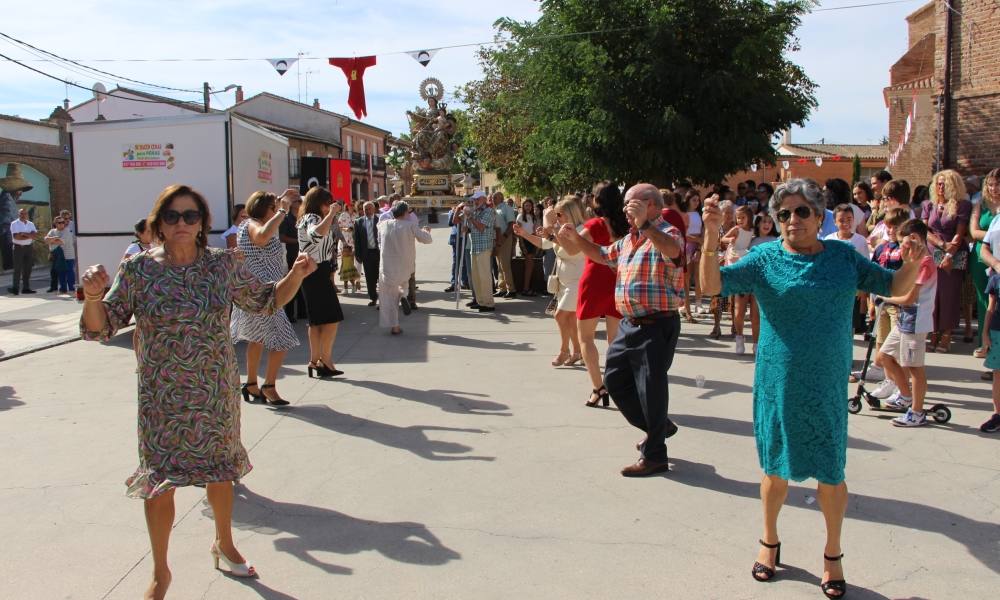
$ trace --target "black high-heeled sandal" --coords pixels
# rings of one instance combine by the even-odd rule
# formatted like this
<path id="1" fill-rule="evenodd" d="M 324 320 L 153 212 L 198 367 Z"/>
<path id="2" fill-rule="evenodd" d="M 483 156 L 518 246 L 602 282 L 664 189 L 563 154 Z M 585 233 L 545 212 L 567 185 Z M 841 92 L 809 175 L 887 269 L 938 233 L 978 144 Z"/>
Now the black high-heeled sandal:
<path id="1" fill-rule="evenodd" d="M 589 407 L 598 407 L 599 402 L 605 408 L 609 407 L 609 394 L 605 386 L 602 385 L 600 388 L 592 390 L 592 399 L 586 402 L 585 405 Z M 596 399 L 593 398 L 594 395 L 598 395 Z"/>
<path id="2" fill-rule="evenodd" d="M 247 388 L 252 385 L 257 385 L 257 382 L 246 382 L 241 387 L 241 394 L 244 402 L 252 404 L 264 403 L 264 398 L 263 394 L 254 394 Z"/>
<path id="3" fill-rule="evenodd" d="M 776 573 L 775 569 L 780 563 L 780 551 L 781 543 L 769 544 L 760 539 L 759 543 L 766 548 L 771 549 L 776 549 L 775 560 L 774 567 L 769 567 L 756 560 L 752 568 L 752 575 L 755 580 L 761 582 L 768 582 L 772 580 L 776 577 Z"/>
<path id="4" fill-rule="evenodd" d="M 847 591 L 845 578 L 844 579 L 830 580 L 821 584 L 821 589 L 826 597 L 834 600 L 844 598 Z M 844 554 L 842 552 L 839 556 L 833 557 L 827 556 L 824 552 L 824 559 L 829 562 L 838 562 L 843 558 Z"/>
<path id="5" fill-rule="evenodd" d="M 320 360 L 319 365 L 323 367 L 327 374 L 324 376 L 334 377 L 339 376 L 344 374 L 344 372 L 340 370 L 333 368 L 329 367 L 324 361 Z"/>
<path id="6" fill-rule="evenodd" d="M 290 404 L 289 402 L 281 398 L 276 398 L 272 399 L 262 395 L 262 397 L 268 405 L 277 407 L 282 406 L 286 406 Z M 275 389 L 275 384 L 266 384 L 261 386 L 261 390 L 269 388 Z"/>

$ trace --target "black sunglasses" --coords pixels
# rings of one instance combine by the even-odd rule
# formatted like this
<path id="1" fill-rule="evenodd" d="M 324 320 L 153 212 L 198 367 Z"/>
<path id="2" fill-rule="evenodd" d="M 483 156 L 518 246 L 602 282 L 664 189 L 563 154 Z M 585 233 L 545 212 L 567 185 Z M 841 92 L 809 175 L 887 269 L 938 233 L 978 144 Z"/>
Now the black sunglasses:
<path id="1" fill-rule="evenodd" d="M 787 223 L 790 219 L 793 212 L 797 216 L 801 219 L 807 219 L 814 215 L 812 209 L 804 205 L 800 205 L 793 210 L 787 209 L 782 209 L 776 212 L 777 220 L 781 223 Z"/>
<path id="2" fill-rule="evenodd" d="M 180 220 L 183 217 L 184 222 L 189 225 L 194 225 L 200 222 L 203 214 L 197 210 L 187 210 L 182 213 L 172 209 L 168 209 L 162 213 L 162 217 L 165 224 L 170 225 L 176 225 Z"/>

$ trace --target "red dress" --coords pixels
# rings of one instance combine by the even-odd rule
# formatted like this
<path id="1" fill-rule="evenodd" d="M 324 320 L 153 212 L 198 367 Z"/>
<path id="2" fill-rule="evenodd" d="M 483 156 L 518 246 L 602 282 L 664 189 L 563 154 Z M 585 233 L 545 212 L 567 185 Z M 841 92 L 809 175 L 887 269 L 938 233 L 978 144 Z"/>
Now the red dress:
<path id="1" fill-rule="evenodd" d="M 623 318 L 615 306 L 616 271 L 604 264 L 596 263 L 588 258 L 585 263 L 584 270 L 578 285 L 577 318 L 583 320 L 604 317 Z M 584 226 L 594 243 L 604 246 L 610 245 L 613 241 L 602 218 L 593 218 L 585 223 Z"/>

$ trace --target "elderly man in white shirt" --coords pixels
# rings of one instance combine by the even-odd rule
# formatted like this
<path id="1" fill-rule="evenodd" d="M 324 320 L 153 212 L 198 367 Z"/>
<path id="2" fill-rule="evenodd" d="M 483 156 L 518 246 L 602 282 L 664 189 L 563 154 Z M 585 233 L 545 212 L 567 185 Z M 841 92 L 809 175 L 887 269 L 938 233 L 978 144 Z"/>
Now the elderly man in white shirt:
<path id="1" fill-rule="evenodd" d="M 392 219 L 380 222 L 378 226 L 381 251 L 379 277 L 379 299 L 380 325 L 389 329 L 394 336 L 402 333 L 399 323 L 398 312 L 401 303 L 405 314 L 409 314 L 411 306 L 403 294 L 403 286 L 407 284 L 415 268 L 415 249 L 414 240 L 429 245 L 432 241 L 429 227 L 420 228 L 418 223 L 408 218 L 409 206 L 405 201 L 397 201 L 391 208 Z"/>
<path id="2" fill-rule="evenodd" d="M 30 278 L 33 265 L 33 251 L 32 247 L 33 241 L 37 236 L 37 228 L 28 218 L 28 210 L 21 208 L 18 212 L 18 219 L 9 224 L 13 244 L 14 274 L 12 281 L 12 287 L 8 290 L 15 295 L 20 293 L 33 294 L 37 292 L 30 287 Z M 21 282 L 20 288 L 17 284 Z"/>

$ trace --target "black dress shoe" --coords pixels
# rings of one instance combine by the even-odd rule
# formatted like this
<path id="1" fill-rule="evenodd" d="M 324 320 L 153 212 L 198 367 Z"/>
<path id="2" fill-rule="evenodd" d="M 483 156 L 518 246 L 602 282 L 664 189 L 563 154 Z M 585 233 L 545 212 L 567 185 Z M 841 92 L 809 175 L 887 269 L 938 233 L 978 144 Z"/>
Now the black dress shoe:
<path id="1" fill-rule="evenodd" d="M 461 289 L 466 290 L 470 290 L 471 288 L 471 286 L 466 284 L 462 284 L 461 287 Z"/>
<path id="2" fill-rule="evenodd" d="M 506 295 L 506 292 L 502 291 L 496 291 L 493 295 L 493 297 L 502 297 Z"/>
<path id="3" fill-rule="evenodd" d="M 515 291 L 511 291 L 504 295 L 504 298 L 509 299 L 513 299 L 517 298 L 517 294 Z"/>
<path id="4" fill-rule="evenodd" d="M 27 294 L 33 294 L 37 293 L 35 290 L 31 289 L 26 289 L 22 290 L 22 293 Z"/>
<path id="5" fill-rule="evenodd" d="M 495 307 L 493 306 L 479 306 L 478 309 L 479 312 L 495 312 Z"/>
<path id="6" fill-rule="evenodd" d="M 404 297 L 399 300 L 404 314 L 407 315 L 411 314 L 412 308 L 408 299 Z"/>
<path id="7" fill-rule="evenodd" d="M 466 303 L 466 305 L 465 306 L 470 308 L 474 308 L 474 309 L 479 307 L 479 305 L 477 302 L 473 301 L 473 302 Z"/>
<path id="8" fill-rule="evenodd" d="M 452 293 L 456 290 L 455 286 L 450 286 L 444 289 L 445 294 L 446 293 Z"/>
<path id="9" fill-rule="evenodd" d="M 368 304 L 368 306 L 375 306 L 377 303 L 377 301 L 375 300 L 371 300 Z"/>
<path id="10" fill-rule="evenodd" d="M 11 288 L 8 288 L 8 290 L 11 294 L 16 295 L 20 294 L 18 288 L 14 287 Z"/>
<path id="11" fill-rule="evenodd" d="M 656 474 L 669 471 L 669 465 L 667 461 L 650 461 L 644 458 L 640 458 L 636 463 L 625 467 L 621 470 L 621 474 L 626 477 L 645 477 Z"/>
<path id="12" fill-rule="evenodd" d="M 411 307 L 411 310 L 415 311 L 419 309 L 418 308 L 417 304 L 413 301 L 411 299 L 410 303 Z"/>

